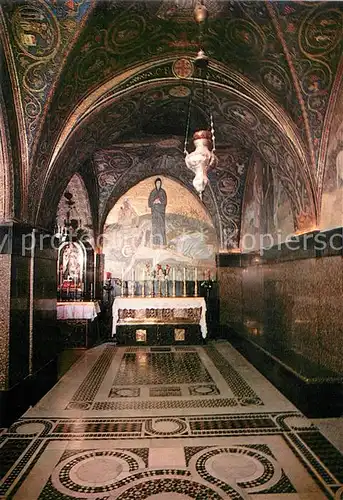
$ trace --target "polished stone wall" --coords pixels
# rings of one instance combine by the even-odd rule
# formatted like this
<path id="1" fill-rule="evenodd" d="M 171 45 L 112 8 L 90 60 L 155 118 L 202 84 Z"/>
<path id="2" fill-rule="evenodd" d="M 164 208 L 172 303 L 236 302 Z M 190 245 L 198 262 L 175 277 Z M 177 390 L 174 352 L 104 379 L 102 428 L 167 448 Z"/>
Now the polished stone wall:
<path id="1" fill-rule="evenodd" d="M 339 373 L 343 373 L 343 310 L 342 306 L 343 286 L 343 258 L 339 255 L 320 256 L 314 257 L 312 252 L 308 258 L 299 257 L 294 253 L 291 259 L 273 259 L 268 260 L 268 256 L 255 263 L 253 259 L 246 263 L 242 257 L 241 267 L 221 267 L 218 272 L 220 283 L 220 299 L 221 323 L 247 335 L 274 353 L 290 351 L 299 354 L 308 360 Z"/>
<path id="2" fill-rule="evenodd" d="M 56 294 L 57 286 L 57 251 L 52 247 L 50 238 L 39 239 L 41 233 L 37 235 L 34 259 L 33 286 L 33 303 L 32 346 L 32 373 L 39 370 L 56 357 L 60 347 L 60 341 L 56 318 L 57 302 Z"/>
<path id="3" fill-rule="evenodd" d="M 31 226 L 14 222 L 0 225 L 0 277 L 1 281 L 0 300 L 0 425 L 7 425 L 11 418 L 20 415 L 30 405 L 34 404 L 41 393 L 49 389 L 47 382 L 53 382 L 53 366 L 57 357 L 59 346 L 59 336 L 56 319 L 56 251 L 52 248 L 50 237 L 42 240 L 39 231 L 35 230 L 36 240 L 32 238 L 33 230 Z"/>

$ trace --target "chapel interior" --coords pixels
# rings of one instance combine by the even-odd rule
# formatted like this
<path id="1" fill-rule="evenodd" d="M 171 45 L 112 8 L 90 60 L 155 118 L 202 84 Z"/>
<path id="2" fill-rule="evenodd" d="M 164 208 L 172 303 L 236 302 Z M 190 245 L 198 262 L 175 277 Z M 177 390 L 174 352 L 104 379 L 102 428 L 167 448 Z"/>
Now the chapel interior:
<path id="1" fill-rule="evenodd" d="M 343 499 L 343 135 L 343 4 L 339 1 L 285 0 L 2 0 L 0 8 L 0 499 L 118 499 L 185 500 L 189 499 L 300 500 Z"/>

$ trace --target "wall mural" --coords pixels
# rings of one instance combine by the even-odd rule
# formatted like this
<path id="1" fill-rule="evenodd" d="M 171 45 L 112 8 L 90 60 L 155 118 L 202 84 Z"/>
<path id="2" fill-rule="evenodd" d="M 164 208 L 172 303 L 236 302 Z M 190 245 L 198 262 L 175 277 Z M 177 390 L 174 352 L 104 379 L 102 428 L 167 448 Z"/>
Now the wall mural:
<path id="1" fill-rule="evenodd" d="M 143 280 L 144 273 L 148 272 L 147 264 L 154 270 L 159 263 L 164 269 L 168 266 L 183 276 L 183 268 L 187 269 L 188 279 L 192 279 L 194 268 L 198 269 L 199 280 L 208 275 L 208 269 L 214 277 L 216 265 L 215 256 L 218 250 L 217 235 L 210 217 L 197 197 L 186 189 L 183 185 L 165 176 L 155 176 L 147 178 L 131 188 L 118 201 L 108 215 L 104 231 L 104 242 L 103 251 L 105 255 L 105 271 L 112 273 L 112 277 L 130 279 L 134 275 L 136 280 Z"/>
<path id="2" fill-rule="evenodd" d="M 320 229 L 326 229 L 343 226 L 343 123 L 342 119 L 343 113 L 343 82 L 342 80 L 337 98 L 336 105 L 332 115 L 332 121 L 330 131 L 326 161 L 324 176 L 322 200 L 320 224 Z"/>
<path id="3" fill-rule="evenodd" d="M 173 139 L 159 141 L 143 148 L 131 144 L 124 144 L 120 147 L 110 150 L 103 150 L 96 153 L 94 159 L 98 175 L 98 181 L 100 188 L 100 213 L 103 217 L 114 186 L 118 189 L 118 180 L 124 181 L 130 167 L 130 179 L 134 178 L 138 182 L 149 172 L 154 173 L 152 166 L 156 165 L 164 173 L 169 171 L 193 191 L 192 178 L 184 163 L 184 157 L 180 150 L 181 144 L 179 140 Z M 212 192 L 207 189 L 204 194 L 204 203 L 214 222 L 218 236 L 221 234 L 221 249 L 238 248 L 241 207 L 241 201 L 245 180 L 245 175 L 249 159 L 249 153 L 237 147 L 228 147 L 216 151 L 219 160 L 217 168 L 209 174 L 209 180 Z M 216 201 L 216 206 L 213 206 L 212 193 Z M 219 214 L 220 220 L 218 225 L 217 219 Z"/>
<path id="4" fill-rule="evenodd" d="M 244 251 L 256 251 L 265 245 L 275 244 L 285 241 L 286 237 L 289 236 L 295 232 L 294 218 L 290 199 L 284 189 L 280 180 L 275 172 L 269 166 L 264 164 L 258 159 L 252 163 L 248 172 L 243 204 L 242 224 L 240 244 L 240 248 Z"/>

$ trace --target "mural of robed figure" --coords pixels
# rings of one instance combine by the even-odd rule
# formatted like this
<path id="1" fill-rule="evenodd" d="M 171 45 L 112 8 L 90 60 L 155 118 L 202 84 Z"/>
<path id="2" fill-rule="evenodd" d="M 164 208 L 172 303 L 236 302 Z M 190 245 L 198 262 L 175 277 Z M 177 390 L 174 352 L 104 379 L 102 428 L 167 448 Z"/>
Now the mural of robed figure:
<path id="1" fill-rule="evenodd" d="M 149 196 L 148 205 L 151 210 L 152 220 L 152 241 L 153 245 L 158 246 L 163 246 L 167 245 L 166 236 L 165 214 L 167 202 L 167 196 L 166 192 L 162 187 L 162 182 L 160 178 L 156 178 L 155 183 L 155 189 L 152 190 Z"/>

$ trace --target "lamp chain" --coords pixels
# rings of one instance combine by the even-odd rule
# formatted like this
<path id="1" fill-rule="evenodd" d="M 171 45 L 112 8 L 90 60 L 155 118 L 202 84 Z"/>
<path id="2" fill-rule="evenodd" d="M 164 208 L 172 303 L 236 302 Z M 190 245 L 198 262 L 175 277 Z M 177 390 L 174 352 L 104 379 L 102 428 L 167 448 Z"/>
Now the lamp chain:
<path id="1" fill-rule="evenodd" d="M 185 134 L 184 149 L 184 154 L 188 153 L 187 149 L 189 133 L 190 125 L 190 124 L 191 104 L 193 92 L 194 84 L 194 78 L 193 76 L 192 82 L 192 86 L 189 98 L 188 103 L 187 117 Z"/>

